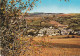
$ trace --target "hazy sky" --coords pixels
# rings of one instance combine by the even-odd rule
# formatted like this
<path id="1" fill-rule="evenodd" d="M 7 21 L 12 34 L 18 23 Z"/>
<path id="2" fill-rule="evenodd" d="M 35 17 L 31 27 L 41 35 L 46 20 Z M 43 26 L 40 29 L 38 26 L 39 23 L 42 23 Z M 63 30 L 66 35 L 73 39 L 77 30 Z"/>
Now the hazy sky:
<path id="1" fill-rule="evenodd" d="M 34 9 L 30 12 L 39 12 L 52 13 L 80 13 L 80 0 L 70 0 L 70 2 L 64 2 L 64 0 L 61 1 L 61 2 L 58 0 L 41 0 L 41 4 L 39 3 L 38 2 L 38 7 L 34 7 Z"/>

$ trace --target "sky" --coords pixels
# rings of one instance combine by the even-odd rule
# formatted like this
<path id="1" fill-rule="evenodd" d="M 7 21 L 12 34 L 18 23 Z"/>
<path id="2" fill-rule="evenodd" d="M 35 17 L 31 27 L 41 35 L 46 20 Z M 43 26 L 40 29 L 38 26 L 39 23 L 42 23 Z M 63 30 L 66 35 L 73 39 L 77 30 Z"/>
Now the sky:
<path id="1" fill-rule="evenodd" d="M 65 2 L 64 0 L 61 1 L 57 0 L 41 0 L 41 3 L 37 3 L 37 6 L 39 7 L 34 7 L 33 10 L 30 11 L 30 13 L 38 12 L 51 13 L 80 13 L 80 0 L 70 0 L 69 2 Z"/>

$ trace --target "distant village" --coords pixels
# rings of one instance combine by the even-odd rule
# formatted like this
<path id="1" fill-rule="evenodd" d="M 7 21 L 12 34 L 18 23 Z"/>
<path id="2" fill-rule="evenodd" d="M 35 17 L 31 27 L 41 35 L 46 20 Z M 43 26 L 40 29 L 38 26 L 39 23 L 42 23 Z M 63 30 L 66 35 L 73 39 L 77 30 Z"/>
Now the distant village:
<path id="1" fill-rule="evenodd" d="M 80 31 L 75 31 L 71 29 L 67 29 L 63 27 L 64 28 L 58 27 L 60 28 L 56 29 L 55 28 L 51 26 L 52 27 L 47 28 L 45 27 L 39 30 L 32 29 L 28 30 L 28 34 L 29 32 L 28 36 L 45 36 L 43 35 L 51 36 L 64 35 L 80 35 Z"/>

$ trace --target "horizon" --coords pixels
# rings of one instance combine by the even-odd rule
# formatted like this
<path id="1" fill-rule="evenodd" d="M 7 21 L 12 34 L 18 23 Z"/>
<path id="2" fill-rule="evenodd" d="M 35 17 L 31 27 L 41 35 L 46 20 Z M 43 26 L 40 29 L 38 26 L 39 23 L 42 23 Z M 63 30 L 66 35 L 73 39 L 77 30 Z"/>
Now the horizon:
<path id="1" fill-rule="evenodd" d="M 56 14 L 80 14 L 80 13 L 55 13 Z M 49 13 L 51 12 L 28 12 L 31 13 Z M 53 11 L 52 15 L 54 13 L 54 12 Z"/>

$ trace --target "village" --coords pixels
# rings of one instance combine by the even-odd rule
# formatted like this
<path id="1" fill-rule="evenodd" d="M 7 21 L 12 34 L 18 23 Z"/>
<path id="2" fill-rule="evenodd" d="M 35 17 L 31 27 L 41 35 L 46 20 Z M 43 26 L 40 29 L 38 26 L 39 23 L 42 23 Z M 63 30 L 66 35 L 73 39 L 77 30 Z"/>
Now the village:
<path id="1" fill-rule="evenodd" d="M 45 27 L 39 30 L 31 29 L 27 31 L 28 33 L 27 37 L 28 36 L 45 36 L 43 35 L 51 36 L 64 35 L 80 35 L 80 31 L 75 31 L 71 29 L 64 28 L 58 27 L 60 28 L 56 29 L 55 28 L 51 26 L 52 27 L 47 28 Z"/>

